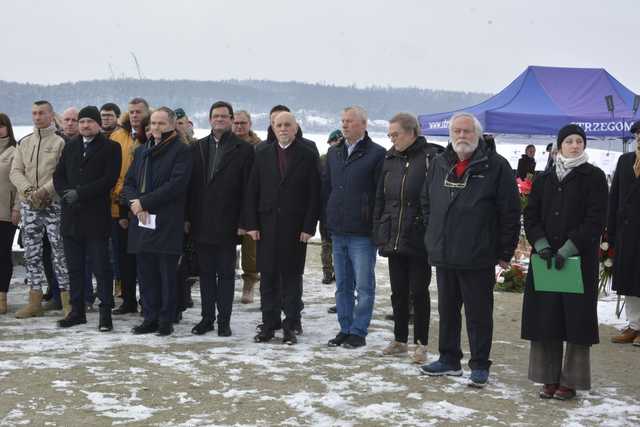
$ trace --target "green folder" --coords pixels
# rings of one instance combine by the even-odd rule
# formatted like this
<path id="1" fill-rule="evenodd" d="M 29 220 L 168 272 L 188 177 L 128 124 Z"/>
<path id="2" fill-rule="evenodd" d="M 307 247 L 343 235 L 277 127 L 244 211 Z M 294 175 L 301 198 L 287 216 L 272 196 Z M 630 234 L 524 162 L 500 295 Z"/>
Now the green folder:
<path id="1" fill-rule="evenodd" d="M 564 293 L 584 294 L 584 289 L 581 270 L 581 261 L 579 256 L 569 257 L 566 261 L 565 266 L 560 270 L 555 269 L 555 257 L 552 261 L 552 268 L 548 270 L 546 261 L 542 259 L 536 254 L 532 254 L 531 259 L 531 267 L 533 271 L 534 287 L 536 291 Z"/>

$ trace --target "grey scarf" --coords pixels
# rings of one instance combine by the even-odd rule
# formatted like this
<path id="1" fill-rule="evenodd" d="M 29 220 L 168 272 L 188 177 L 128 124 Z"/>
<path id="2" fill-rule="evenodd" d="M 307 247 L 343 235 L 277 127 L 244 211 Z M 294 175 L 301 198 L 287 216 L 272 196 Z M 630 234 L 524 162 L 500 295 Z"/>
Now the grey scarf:
<path id="1" fill-rule="evenodd" d="M 583 164 L 588 162 L 588 156 L 585 150 L 582 154 L 574 158 L 569 158 L 565 157 L 558 153 L 555 160 L 555 168 L 557 177 L 560 182 L 571 172 L 571 170 Z"/>

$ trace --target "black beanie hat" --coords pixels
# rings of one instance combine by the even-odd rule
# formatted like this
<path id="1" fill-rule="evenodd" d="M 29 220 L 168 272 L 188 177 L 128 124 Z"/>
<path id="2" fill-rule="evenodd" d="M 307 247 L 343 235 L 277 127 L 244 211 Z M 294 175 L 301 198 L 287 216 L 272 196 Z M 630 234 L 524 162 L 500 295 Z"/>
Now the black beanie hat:
<path id="1" fill-rule="evenodd" d="M 101 121 L 101 117 L 98 108 L 95 106 L 87 106 L 83 108 L 79 112 L 78 116 L 78 120 L 80 120 L 84 118 L 89 118 L 95 121 L 100 125 L 102 125 Z"/>
<path id="2" fill-rule="evenodd" d="M 558 133 L 557 138 L 557 146 L 558 150 L 560 150 L 562 142 L 565 138 L 571 135 L 576 134 L 581 136 L 584 141 L 586 147 L 587 140 L 586 135 L 584 131 L 580 126 L 574 124 L 570 124 L 561 128 Z"/>
<path id="3" fill-rule="evenodd" d="M 109 111 L 113 111 L 115 114 L 117 118 L 119 118 L 121 113 L 121 111 L 117 104 L 110 102 L 109 103 L 105 103 L 100 109 L 100 111 L 105 111 L 103 110 Z"/>

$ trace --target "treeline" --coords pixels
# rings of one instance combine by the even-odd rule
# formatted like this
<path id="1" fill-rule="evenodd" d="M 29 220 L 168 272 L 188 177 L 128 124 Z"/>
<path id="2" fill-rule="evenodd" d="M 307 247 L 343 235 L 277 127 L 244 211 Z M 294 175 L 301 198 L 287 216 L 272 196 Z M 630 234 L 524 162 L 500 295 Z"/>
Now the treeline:
<path id="1" fill-rule="evenodd" d="M 100 105 L 107 102 L 115 102 L 123 107 L 134 96 L 144 97 L 154 106 L 166 105 L 173 108 L 180 107 L 184 108 L 198 127 L 207 127 L 207 111 L 214 100 L 228 100 L 238 109 L 244 109 L 256 114 L 254 121 L 256 127 L 263 128 L 266 124 L 266 114 L 274 104 L 285 104 L 301 115 L 307 129 L 326 130 L 336 125 L 341 109 L 348 105 L 360 105 L 369 110 L 370 120 L 386 120 L 398 111 L 408 111 L 418 114 L 445 111 L 477 103 L 487 98 L 488 94 L 409 88 L 396 88 L 380 87 L 362 88 L 292 82 L 278 82 L 262 80 L 238 80 L 216 81 L 115 79 L 46 85 L 0 81 L 0 111 L 7 113 L 17 125 L 31 125 L 30 111 L 32 102 L 38 99 L 48 99 L 59 113 L 68 106 Z"/>

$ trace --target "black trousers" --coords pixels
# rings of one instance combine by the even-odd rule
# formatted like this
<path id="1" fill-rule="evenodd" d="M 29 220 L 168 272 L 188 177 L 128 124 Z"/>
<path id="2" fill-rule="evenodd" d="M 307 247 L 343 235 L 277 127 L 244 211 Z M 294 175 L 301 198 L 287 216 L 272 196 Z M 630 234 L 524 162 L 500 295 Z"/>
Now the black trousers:
<path id="1" fill-rule="evenodd" d="M 5 221 L 0 221 L 0 292 L 7 293 L 13 272 L 12 255 L 12 246 L 16 228 L 11 222 Z"/>
<path id="2" fill-rule="evenodd" d="M 112 219 L 116 223 L 114 228 L 118 234 L 116 239 L 118 246 L 113 248 L 118 261 L 122 285 L 123 306 L 130 308 L 137 308 L 136 288 L 137 278 L 137 274 L 136 255 L 128 253 L 127 247 L 128 241 L 128 230 L 122 228 L 118 223 L 118 219 Z"/>
<path id="3" fill-rule="evenodd" d="M 137 262 L 139 267 L 141 280 L 140 283 L 143 305 L 143 312 L 144 320 L 148 322 L 171 323 L 175 320 L 176 306 L 177 270 L 179 255 L 142 252 L 137 254 Z"/>
<path id="4" fill-rule="evenodd" d="M 428 345 L 430 313 L 430 300 L 428 287 L 431 279 L 431 269 L 426 256 L 415 256 L 393 255 L 388 258 L 390 281 L 392 293 L 391 298 L 394 320 L 394 332 L 395 340 L 404 343 L 408 342 L 408 331 L 411 295 L 413 304 L 414 320 L 414 344 Z"/>
<path id="5" fill-rule="evenodd" d="M 215 320 L 216 312 L 216 306 L 218 311 L 218 323 L 229 323 L 232 310 L 235 282 L 236 247 L 235 242 L 230 244 L 212 245 L 196 243 L 196 249 L 199 262 L 201 302 L 202 306 L 202 317 L 211 321 Z"/>
<path id="6" fill-rule="evenodd" d="M 468 364 L 471 369 L 489 369 L 491 362 L 489 358 L 492 344 L 493 322 L 493 291 L 495 284 L 495 272 L 494 268 L 475 270 L 463 270 L 447 269 L 438 267 L 436 271 L 438 291 L 438 310 L 440 319 L 439 328 L 439 344 L 440 360 L 450 366 L 458 368 L 463 355 L 460 347 L 461 329 L 461 307 L 464 306 L 471 357 Z"/>
<path id="7" fill-rule="evenodd" d="M 191 301 L 191 287 L 192 283 L 189 281 L 190 277 L 199 275 L 197 268 L 196 254 L 193 246 L 193 242 L 191 236 L 185 234 L 184 238 L 183 251 L 178 263 L 177 292 L 177 312 L 184 312 L 188 307 L 188 302 Z"/>
<path id="8" fill-rule="evenodd" d="M 100 309 L 110 310 L 114 307 L 113 292 L 113 274 L 109 255 L 108 238 L 98 239 L 77 238 L 64 236 L 63 240 L 70 283 L 70 296 L 73 313 L 80 314 L 85 314 L 86 291 L 85 278 L 87 264 L 86 260 L 88 255 L 91 262 L 91 269 L 96 277 L 97 285 L 97 295 L 100 300 Z"/>
<path id="9" fill-rule="evenodd" d="M 302 290 L 302 274 L 286 274 L 274 272 L 272 273 L 260 272 L 261 276 L 260 290 L 262 317 L 264 328 L 268 330 L 276 330 L 281 323 L 281 311 L 284 311 L 285 317 L 282 326 L 284 330 L 292 331 L 300 319 Z"/>

